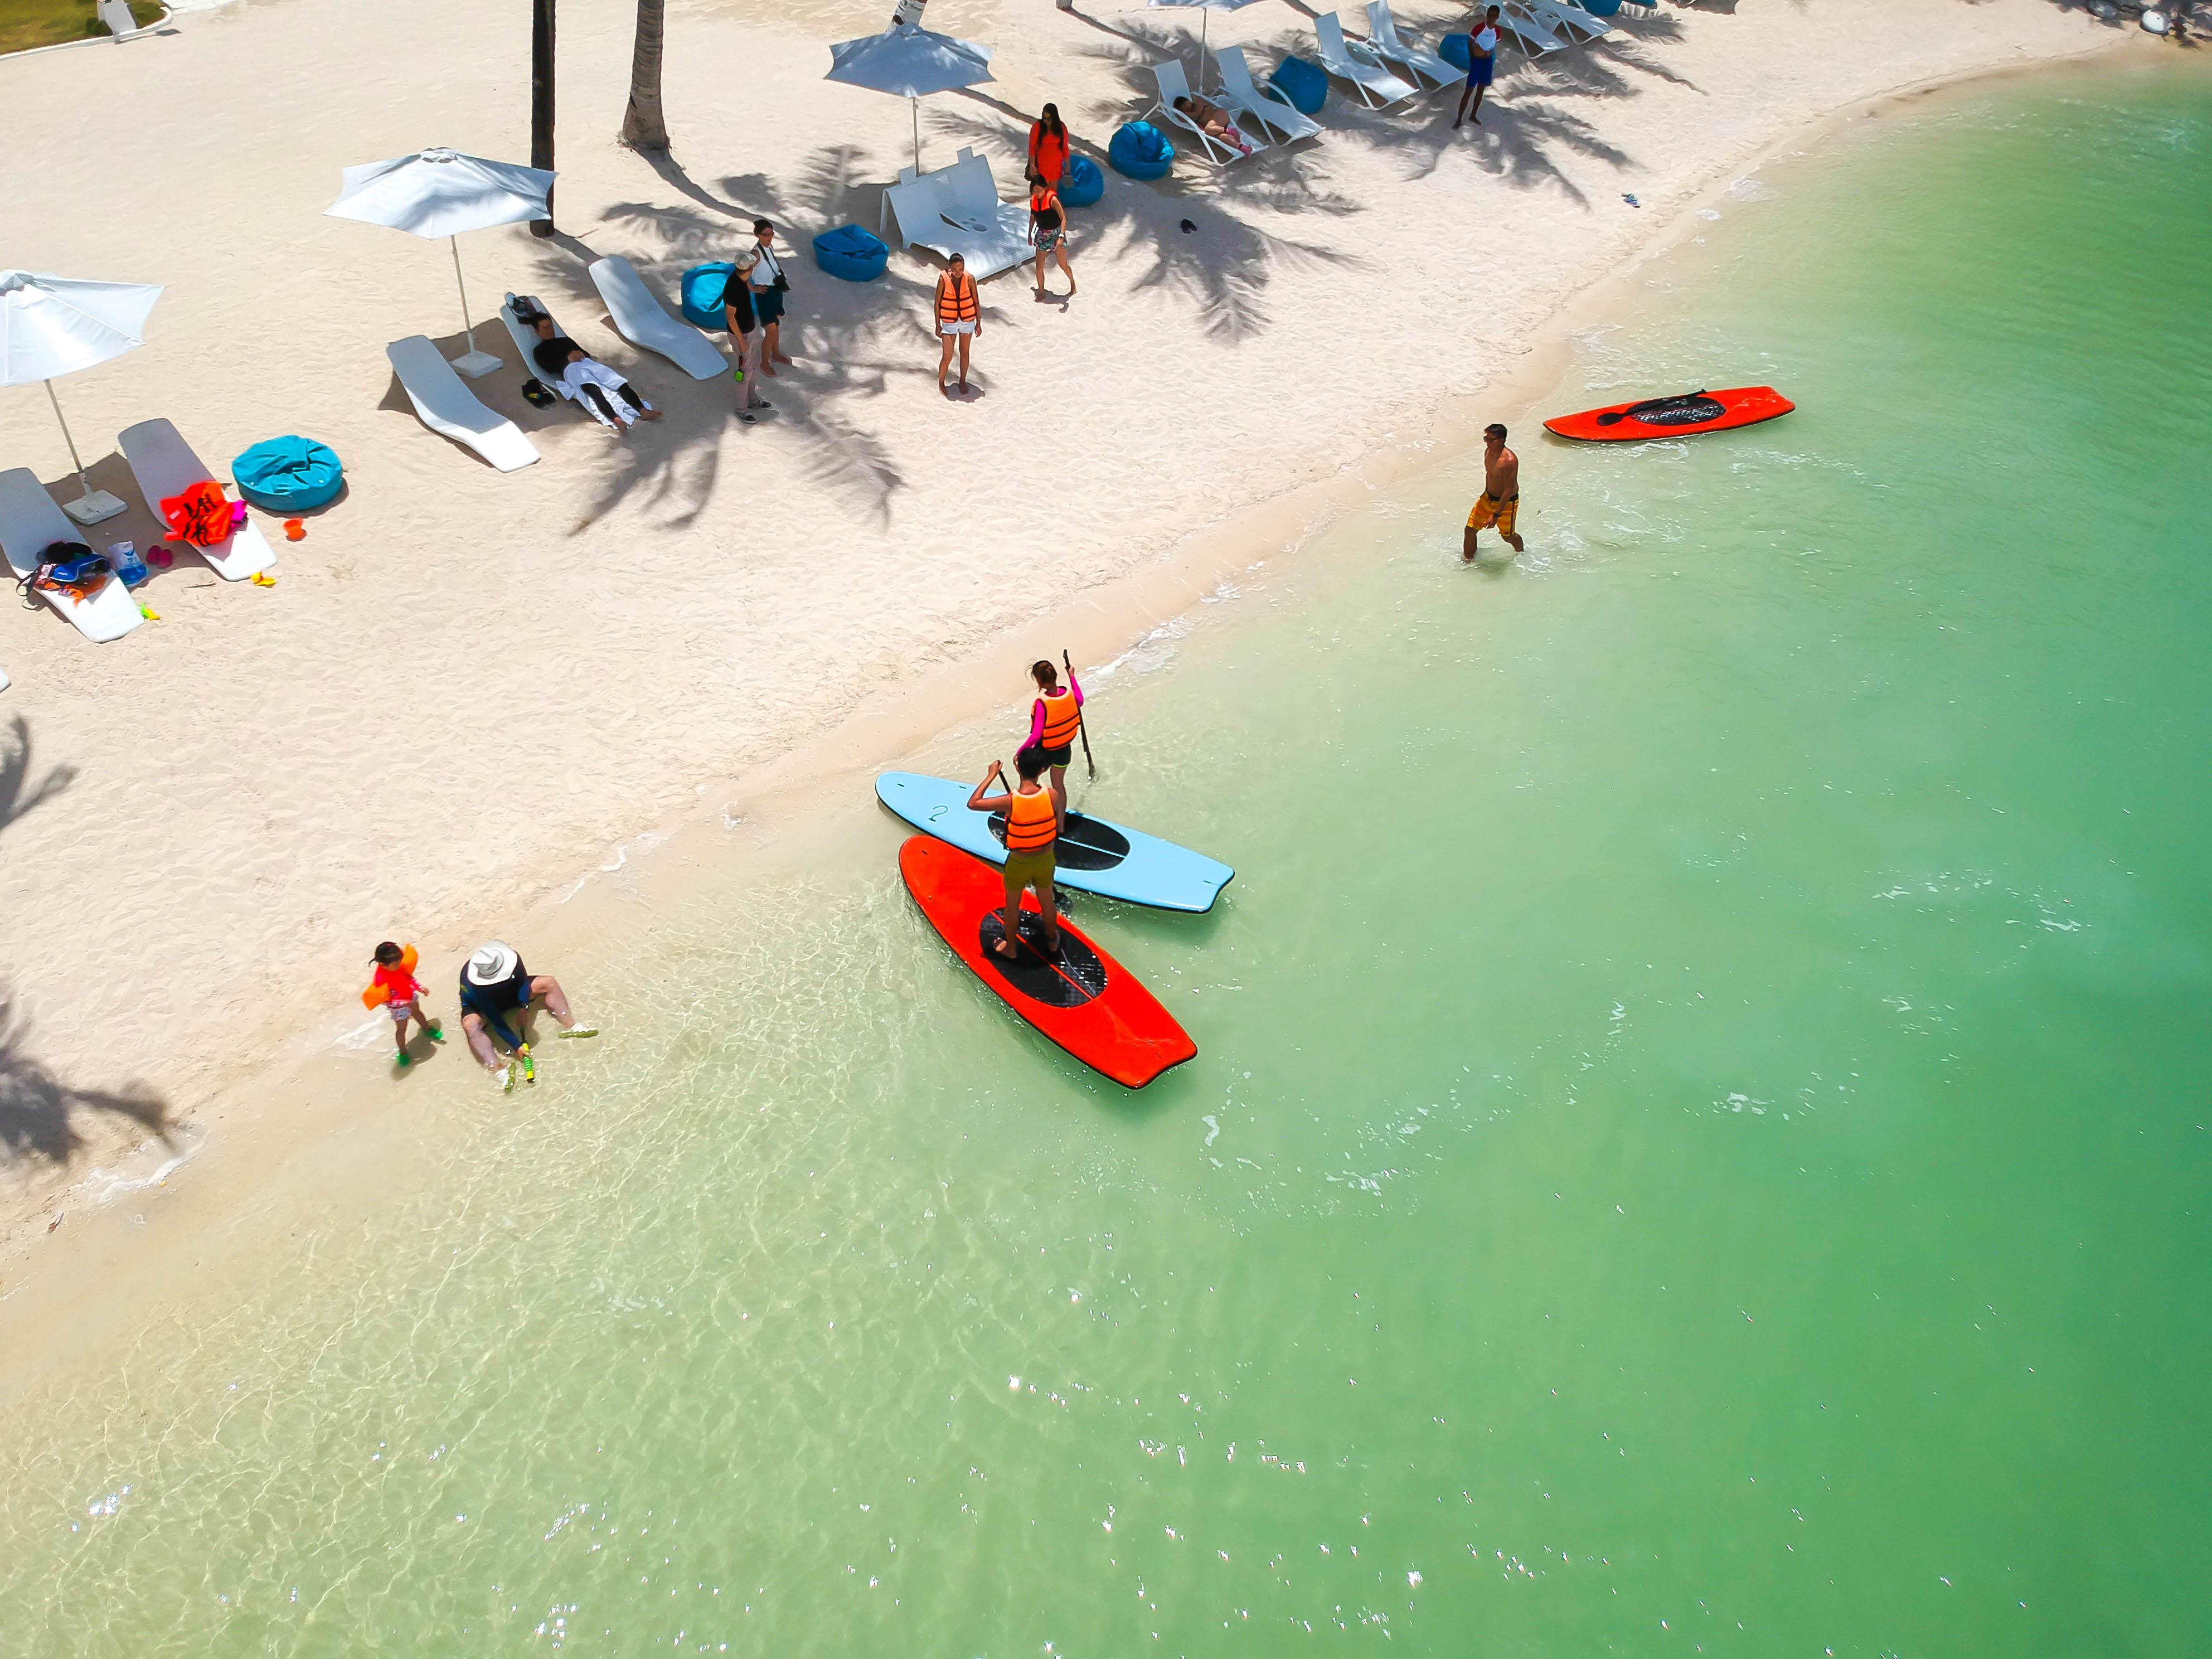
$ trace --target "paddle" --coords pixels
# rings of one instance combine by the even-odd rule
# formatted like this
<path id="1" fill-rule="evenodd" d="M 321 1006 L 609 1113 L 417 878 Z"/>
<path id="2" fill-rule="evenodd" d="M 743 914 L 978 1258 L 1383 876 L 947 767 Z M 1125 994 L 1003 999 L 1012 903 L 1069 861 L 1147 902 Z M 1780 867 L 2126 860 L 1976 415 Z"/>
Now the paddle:
<path id="1" fill-rule="evenodd" d="M 1095 779 L 1096 770 L 1088 738 L 1088 720 L 1084 719 L 1079 727 L 1079 734 L 1081 738 L 1086 762 L 1087 775 Z M 1074 684 L 1071 659 L 1065 647 L 1063 652 L 1063 664 L 1068 674 L 1071 686 Z"/>
<path id="2" fill-rule="evenodd" d="M 1631 416 L 1640 416 L 1662 410 L 1684 407 L 1706 397 L 1706 392 L 1702 389 L 1693 393 L 1645 401 L 1620 410 L 1606 413 L 1598 416 L 1597 423 L 1601 426 L 1612 426 Z"/>

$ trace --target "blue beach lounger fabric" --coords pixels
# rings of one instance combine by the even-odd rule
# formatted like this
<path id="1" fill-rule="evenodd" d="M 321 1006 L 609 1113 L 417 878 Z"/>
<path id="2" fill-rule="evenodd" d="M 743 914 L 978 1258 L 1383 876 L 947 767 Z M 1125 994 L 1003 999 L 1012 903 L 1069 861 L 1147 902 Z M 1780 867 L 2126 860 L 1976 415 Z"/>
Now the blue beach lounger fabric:
<path id="1" fill-rule="evenodd" d="M 702 329 L 721 329 L 726 325 L 721 300 L 735 264 L 726 262 L 713 262 L 691 268 L 684 274 L 679 286 L 679 306 L 684 318 Z"/>
<path id="2" fill-rule="evenodd" d="M 887 266 L 889 250 L 886 244 L 860 226 L 848 224 L 814 237 L 811 246 L 817 265 L 826 273 L 848 282 L 867 282 L 883 275 Z"/>
<path id="3" fill-rule="evenodd" d="M 1125 123 L 1116 131 L 1109 146 L 1109 160 L 1115 169 L 1133 179 L 1148 181 L 1164 178 L 1172 167 L 1175 154 L 1173 144 L 1152 124 L 1141 120 Z"/>
<path id="4" fill-rule="evenodd" d="M 1328 91 L 1327 73 L 1317 65 L 1295 55 L 1286 56 L 1270 78 L 1273 88 L 1283 94 L 1300 112 L 1309 117 L 1318 116 L 1325 104 Z"/>
<path id="5" fill-rule="evenodd" d="M 258 442 L 234 458 L 232 474 L 239 494 L 252 505 L 278 514 L 304 512 L 325 506 L 336 497 L 343 485 L 343 465 L 329 446 L 293 434 Z"/>
<path id="6" fill-rule="evenodd" d="M 1063 205 L 1073 208 L 1086 208 L 1096 204 L 1104 195 L 1105 183 L 1103 171 L 1087 156 L 1079 154 L 1069 155 L 1060 185 L 1059 194 Z"/>

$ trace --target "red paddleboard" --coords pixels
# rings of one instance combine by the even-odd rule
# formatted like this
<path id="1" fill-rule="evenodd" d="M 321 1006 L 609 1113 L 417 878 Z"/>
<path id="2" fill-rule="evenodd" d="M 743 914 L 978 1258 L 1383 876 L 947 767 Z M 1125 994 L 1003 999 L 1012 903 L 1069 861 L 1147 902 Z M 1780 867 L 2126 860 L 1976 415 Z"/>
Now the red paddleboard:
<path id="1" fill-rule="evenodd" d="M 1553 418 L 1544 422 L 1545 429 L 1565 439 L 1589 441 L 1625 441 L 1668 438 L 1741 427 L 1769 420 L 1792 411 L 1796 405 L 1770 386 L 1755 386 L 1693 392 L 1608 406 Z"/>
<path id="2" fill-rule="evenodd" d="M 1024 894 L 1020 921 L 1021 951 L 1014 959 L 1000 956 L 994 947 L 1003 934 L 1004 880 L 999 869 L 931 836 L 915 836 L 902 845 L 899 865 L 908 888 L 926 916 L 969 969 L 1024 1019 L 1070 1054 L 1127 1088 L 1142 1088 L 1167 1069 L 1195 1056 L 1195 1045 L 1177 1022 L 1129 972 L 1064 919 L 1060 922 L 1060 954 L 1056 963 L 1043 956 L 1042 921 L 1033 895 Z"/>

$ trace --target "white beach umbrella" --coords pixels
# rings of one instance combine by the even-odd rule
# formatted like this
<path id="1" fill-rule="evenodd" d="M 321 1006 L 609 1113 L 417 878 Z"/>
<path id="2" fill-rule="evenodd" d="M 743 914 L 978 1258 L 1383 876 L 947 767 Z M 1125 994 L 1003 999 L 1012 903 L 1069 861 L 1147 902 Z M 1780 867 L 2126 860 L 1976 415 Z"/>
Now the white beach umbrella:
<path id="1" fill-rule="evenodd" d="M 164 289 L 160 286 L 70 279 L 10 269 L 0 272 L 0 385 L 45 383 L 85 492 L 64 508 L 80 525 L 90 526 L 124 511 L 126 503 L 113 495 L 92 489 L 51 385 L 54 378 L 100 364 L 141 345 L 146 318 Z"/>
<path id="2" fill-rule="evenodd" d="M 1201 39 L 1198 75 L 1192 82 L 1199 92 L 1204 92 L 1207 58 L 1206 45 L 1211 10 L 1217 9 L 1232 11 L 1255 3 L 1256 0 L 1148 0 L 1148 6 L 1153 8 L 1201 9 Z"/>
<path id="3" fill-rule="evenodd" d="M 905 25 L 896 25 L 879 34 L 832 45 L 832 66 L 825 78 L 908 98 L 913 110 L 916 171 L 920 172 L 918 97 L 993 81 L 988 64 L 994 48 Z"/>
<path id="4" fill-rule="evenodd" d="M 477 379 L 498 368 L 501 359 L 475 348 L 456 240 L 460 233 L 550 216 L 549 194 L 556 176 L 553 172 L 476 157 L 447 148 L 433 148 L 414 155 L 343 169 L 342 193 L 325 215 L 401 229 L 424 238 L 447 238 L 451 243 L 469 350 L 453 362 L 457 371 Z"/>

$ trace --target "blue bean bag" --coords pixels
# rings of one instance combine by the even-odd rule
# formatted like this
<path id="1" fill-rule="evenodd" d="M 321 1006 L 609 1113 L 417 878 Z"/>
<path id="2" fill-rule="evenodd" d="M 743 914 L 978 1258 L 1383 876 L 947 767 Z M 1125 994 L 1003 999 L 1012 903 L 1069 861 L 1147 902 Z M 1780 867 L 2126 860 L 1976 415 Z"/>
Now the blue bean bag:
<path id="1" fill-rule="evenodd" d="M 1470 69 L 1472 55 L 1469 37 L 1464 33 L 1445 34 L 1439 42 L 1438 55 L 1463 74 Z"/>
<path id="2" fill-rule="evenodd" d="M 884 274 L 890 252 L 886 244 L 860 226 L 849 224 L 814 237 L 812 246 L 817 265 L 829 275 L 849 282 L 868 282 Z"/>
<path id="3" fill-rule="evenodd" d="M 1073 208 L 1085 208 L 1096 204 L 1103 197 L 1106 186 L 1103 171 L 1087 156 L 1077 154 L 1068 157 L 1059 186 L 1059 194 L 1063 205 Z"/>
<path id="4" fill-rule="evenodd" d="M 1156 180 L 1166 175 L 1171 168 L 1175 154 L 1173 144 L 1157 128 L 1145 121 L 1132 121 L 1119 126 L 1109 144 L 1109 161 L 1114 167 L 1127 176 L 1142 181 Z"/>
<path id="5" fill-rule="evenodd" d="M 239 494 L 246 501 L 272 514 L 293 514 L 324 507 L 335 498 L 343 486 L 343 463 L 326 444 L 294 434 L 258 441 L 234 458 L 232 475 Z"/>
<path id="6" fill-rule="evenodd" d="M 685 272 L 680 283 L 680 308 L 684 319 L 702 329 L 719 329 L 726 326 L 721 301 L 728 280 L 736 269 L 732 262 L 714 262 L 696 266 Z"/>
<path id="7" fill-rule="evenodd" d="M 1328 97 L 1328 75 L 1320 66 L 1296 56 L 1286 56 L 1270 78 L 1273 87 L 1289 99 L 1294 106 L 1308 117 L 1318 116 Z"/>

